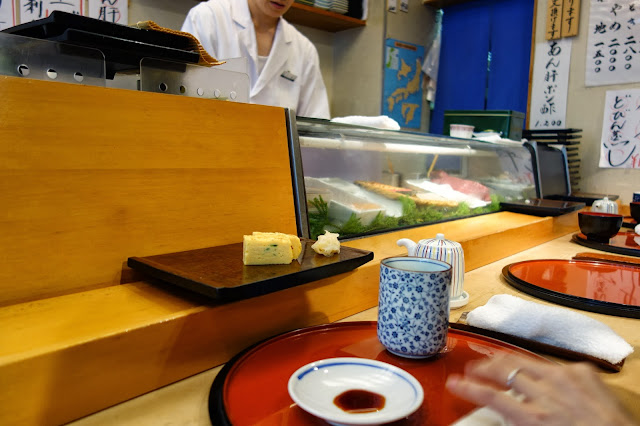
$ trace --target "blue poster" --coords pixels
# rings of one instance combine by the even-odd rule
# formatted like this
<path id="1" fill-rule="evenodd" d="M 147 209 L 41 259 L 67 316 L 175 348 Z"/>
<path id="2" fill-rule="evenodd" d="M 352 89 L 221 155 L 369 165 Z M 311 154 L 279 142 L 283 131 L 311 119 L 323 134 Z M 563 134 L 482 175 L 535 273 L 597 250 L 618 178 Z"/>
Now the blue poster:
<path id="1" fill-rule="evenodd" d="M 383 114 L 395 119 L 403 128 L 420 129 L 422 100 L 421 73 L 422 64 L 424 60 L 425 47 L 392 39 L 386 39 L 386 46 L 383 97 Z"/>

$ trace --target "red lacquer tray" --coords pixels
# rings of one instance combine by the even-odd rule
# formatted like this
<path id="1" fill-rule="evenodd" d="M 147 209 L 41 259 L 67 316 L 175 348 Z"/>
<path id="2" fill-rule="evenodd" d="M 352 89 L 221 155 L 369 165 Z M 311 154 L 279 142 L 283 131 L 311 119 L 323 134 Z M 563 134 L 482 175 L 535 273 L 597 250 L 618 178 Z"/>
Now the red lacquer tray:
<path id="1" fill-rule="evenodd" d="M 616 263 L 580 260 L 542 259 L 519 262 L 505 266 L 502 271 L 504 278 L 513 286 L 524 292 L 543 299 L 574 308 L 595 312 L 626 317 L 640 318 L 640 267 L 636 266 Z"/>
<path id="2" fill-rule="evenodd" d="M 621 227 L 634 229 L 638 224 L 633 217 L 629 216 L 625 216 L 623 219 L 623 223 Z"/>
<path id="3" fill-rule="evenodd" d="M 604 251 L 640 257 L 640 235 L 636 234 L 633 230 L 628 231 L 622 231 L 610 239 L 608 243 L 604 243 L 588 240 L 584 234 L 580 233 L 574 234 L 571 239 L 578 244 L 588 247 Z"/>
<path id="4" fill-rule="evenodd" d="M 471 360 L 484 358 L 500 352 L 520 353 L 539 358 L 536 354 L 504 342 L 465 331 L 450 329 L 446 350 L 436 357 L 424 360 L 408 359 L 389 354 L 377 339 L 376 321 L 335 323 L 307 328 L 282 334 L 245 350 L 225 365 L 214 381 L 209 397 L 209 410 L 212 423 L 216 425 L 326 425 L 324 421 L 309 414 L 294 404 L 288 393 L 287 384 L 290 376 L 300 367 L 308 363 L 322 359 L 336 357 L 355 357 L 379 360 L 399 367 L 409 372 L 422 384 L 424 391 L 424 402 L 417 412 L 406 419 L 393 423 L 400 425 L 448 425 L 477 407 L 457 397 L 445 390 L 445 381 L 451 373 L 462 373 L 466 363 Z"/>

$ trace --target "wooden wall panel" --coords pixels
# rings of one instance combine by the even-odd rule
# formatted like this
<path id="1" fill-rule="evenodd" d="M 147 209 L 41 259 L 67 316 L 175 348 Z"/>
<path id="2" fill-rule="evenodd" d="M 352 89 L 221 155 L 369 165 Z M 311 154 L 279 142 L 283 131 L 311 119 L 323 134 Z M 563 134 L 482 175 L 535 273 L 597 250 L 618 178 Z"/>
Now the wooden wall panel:
<path id="1" fill-rule="evenodd" d="M 122 267 L 129 256 L 143 256 L 241 241 L 242 235 L 259 229 L 295 233 L 296 229 L 284 109 L 151 93 L 0 77 L 0 216 L 0 234 L 4 236 L 0 249 L 0 305 L 52 296 L 103 285 L 120 284 Z"/>

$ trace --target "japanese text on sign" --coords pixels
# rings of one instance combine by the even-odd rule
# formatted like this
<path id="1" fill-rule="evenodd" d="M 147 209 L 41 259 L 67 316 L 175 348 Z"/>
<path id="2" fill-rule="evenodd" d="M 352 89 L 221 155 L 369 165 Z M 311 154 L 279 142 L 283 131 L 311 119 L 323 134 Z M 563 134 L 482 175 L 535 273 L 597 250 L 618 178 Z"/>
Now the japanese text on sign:
<path id="1" fill-rule="evenodd" d="M 48 17 L 53 11 L 62 11 L 79 15 L 83 15 L 83 0 L 20 0 L 19 4 L 20 8 L 21 23 L 25 23 L 31 21 Z"/>
<path id="2" fill-rule="evenodd" d="M 118 23 L 128 25 L 128 0 L 89 0 L 89 15 L 90 17 L 114 23 Z"/>
<path id="3" fill-rule="evenodd" d="M 640 89 L 607 91 L 602 130 L 601 152 L 599 166 L 609 168 L 631 168 L 640 169 Z"/>
<path id="4" fill-rule="evenodd" d="M 559 39 L 536 44 L 531 97 L 531 105 L 529 121 L 529 129 L 549 129 L 566 128 L 566 112 L 571 50 L 572 43 L 570 39 Z"/>
<path id="5" fill-rule="evenodd" d="M 547 5 L 546 40 L 550 40 L 559 39 L 561 36 L 562 14 L 563 8 L 563 0 L 548 0 Z"/>
<path id="6" fill-rule="evenodd" d="M 562 14 L 562 24 L 561 33 L 562 37 L 566 37 L 575 36 L 578 34 L 579 24 L 580 0 L 564 0 Z"/>
<path id="7" fill-rule="evenodd" d="M 585 86 L 592 86 L 640 82 L 640 0 L 591 0 L 591 7 L 586 62 Z"/>

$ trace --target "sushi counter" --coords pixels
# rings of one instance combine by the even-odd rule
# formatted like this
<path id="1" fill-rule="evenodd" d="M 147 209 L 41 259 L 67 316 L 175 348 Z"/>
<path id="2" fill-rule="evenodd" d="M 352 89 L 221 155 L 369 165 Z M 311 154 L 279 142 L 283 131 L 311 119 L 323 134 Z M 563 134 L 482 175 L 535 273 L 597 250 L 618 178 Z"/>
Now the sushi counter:
<path id="1" fill-rule="evenodd" d="M 587 250 L 568 241 L 578 228 L 576 212 L 548 218 L 501 211 L 405 228 L 392 227 L 388 232 L 364 235 L 342 242 L 345 247 L 373 253 L 373 259 L 353 270 L 265 294 L 233 301 L 215 300 L 129 267 L 127 260 L 241 243 L 243 236 L 259 230 L 303 235 L 306 200 L 292 183 L 290 122 L 286 111 L 280 108 L 0 76 L 0 92 L 5 108 L 0 110 L 0 203 L 5 209 L 0 225 L 5 244 L 0 249 L 0 383 L 0 424 L 62 424 L 85 418 L 79 422 L 133 424 L 167 422 L 200 424 L 206 418 L 203 409 L 211 382 L 220 367 L 245 348 L 282 332 L 349 319 L 375 320 L 380 259 L 407 254 L 395 241 L 405 238 L 415 241 L 441 234 L 460 243 L 465 254 L 466 290 L 471 297 L 465 310 L 484 304 L 493 292 L 515 293 L 499 279 L 499 270 L 511 256 L 550 256 L 566 258 L 573 252 Z M 483 172 L 503 158 L 482 145 L 472 149 L 462 142 L 455 153 L 465 152 L 472 160 L 459 163 Z M 620 372 L 606 376 L 608 382 L 629 392 L 639 392 L 632 379 L 640 373 L 638 355 L 634 352 Z M 638 320 L 597 315 L 636 347 L 639 339 L 632 327 Z M 307 136 L 310 151 L 327 141 Z M 39 117 L 39 126 L 32 125 L 33 111 L 51 111 Z M 475 158 L 490 158 L 486 165 Z M 424 155 L 433 158 L 432 148 Z"/>

